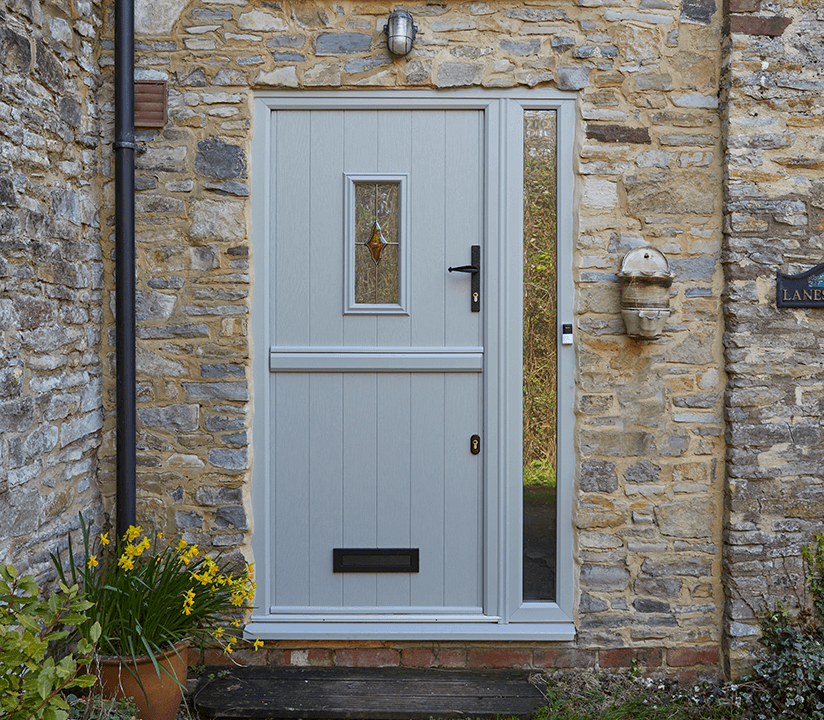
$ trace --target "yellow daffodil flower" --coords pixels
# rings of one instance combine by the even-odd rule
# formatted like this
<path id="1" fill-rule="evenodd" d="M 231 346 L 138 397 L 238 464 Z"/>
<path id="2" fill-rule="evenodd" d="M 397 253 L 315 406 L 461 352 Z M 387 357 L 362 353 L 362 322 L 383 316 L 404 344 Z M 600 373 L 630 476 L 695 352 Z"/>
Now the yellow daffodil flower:
<path id="1" fill-rule="evenodd" d="M 263 647 L 264 643 L 258 638 L 254 641 L 253 646 L 255 651 L 256 651 L 261 647 Z"/>
<path id="2" fill-rule="evenodd" d="M 89 568 L 98 567 L 99 563 L 95 555 L 90 555 L 89 559 L 87 564 Z"/>
<path id="3" fill-rule="evenodd" d="M 106 532 L 101 535 L 99 539 L 101 545 L 106 546 L 110 544 L 110 542 L 108 538 L 108 532 Z"/>

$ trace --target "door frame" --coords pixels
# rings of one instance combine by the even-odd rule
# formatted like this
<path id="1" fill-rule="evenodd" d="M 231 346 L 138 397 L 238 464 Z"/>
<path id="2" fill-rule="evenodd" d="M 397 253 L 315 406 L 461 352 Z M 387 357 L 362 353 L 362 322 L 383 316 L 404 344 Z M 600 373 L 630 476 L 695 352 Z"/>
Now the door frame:
<path id="1" fill-rule="evenodd" d="M 575 472 L 573 432 L 574 346 L 560 344 L 562 322 L 573 323 L 572 238 L 573 234 L 575 93 L 542 90 L 475 91 L 260 91 L 255 94 L 251 170 L 252 253 L 255 282 L 253 289 L 251 323 L 253 408 L 252 437 L 252 489 L 253 522 L 252 547 L 259 581 L 254 610 L 244 634 L 262 639 L 465 640 L 519 639 L 570 640 L 574 638 L 573 608 L 575 596 L 572 547 L 572 500 Z M 268 276 L 271 229 L 275 220 L 271 205 L 272 111 L 285 110 L 405 109 L 412 110 L 470 109 L 483 111 L 485 164 L 483 264 L 482 283 L 484 338 L 483 438 L 499 438 L 499 442 L 482 442 L 484 500 L 483 584 L 484 615 L 453 620 L 381 616 L 333 619 L 328 617 L 276 615 L 270 612 L 268 567 L 271 541 L 267 516 L 270 468 L 268 441 L 273 414 L 268 406 L 270 285 Z M 522 323 L 511 320 L 523 318 L 522 275 L 523 201 L 523 109 L 553 109 L 557 111 L 558 203 L 557 250 L 558 423 L 556 603 L 522 603 L 521 598 L 522 576 L 522 492 L 520 480 L 522 469 Z"/>

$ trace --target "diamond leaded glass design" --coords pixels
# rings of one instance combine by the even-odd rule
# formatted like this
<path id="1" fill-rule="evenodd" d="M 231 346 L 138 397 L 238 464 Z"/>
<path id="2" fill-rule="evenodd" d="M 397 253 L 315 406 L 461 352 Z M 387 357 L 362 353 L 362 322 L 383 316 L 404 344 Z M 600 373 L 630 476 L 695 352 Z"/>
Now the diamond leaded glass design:
<path id="1" fill-rule="evenodd" d="M 399 182 L 354 182 L 355 196 L 355 303 L 360 304 L 397 304 L 399 300 L 399 243 L 400 221 Z"/>

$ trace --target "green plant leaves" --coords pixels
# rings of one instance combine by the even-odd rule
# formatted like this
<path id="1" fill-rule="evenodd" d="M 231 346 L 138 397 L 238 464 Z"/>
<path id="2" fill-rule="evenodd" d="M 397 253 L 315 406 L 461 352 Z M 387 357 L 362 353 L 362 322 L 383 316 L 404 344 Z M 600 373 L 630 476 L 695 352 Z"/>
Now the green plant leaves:
<path id="1" fill-rule="evenodd" d="M 81 598 L 78 586 L 67 587 L 63 585 L 43 601 L 38 598 L 39 588 L 32 575 L 20 577 L 13 565 L 0 565 L 0 653 L 0 716 L 5 720 L 19 720 L 46 719 L 65 720 L 68 716 L 68 706 L 60 694 L 68 685 L 89 686 L 96 681 L 93 675 L 79 675 L 79 670 L 88 663 L 94 650 L 94 641 L 81 634 L 75 653 L 57 654 L 60 643 L 87 620 L 83 612 L 90 604 Z"/>

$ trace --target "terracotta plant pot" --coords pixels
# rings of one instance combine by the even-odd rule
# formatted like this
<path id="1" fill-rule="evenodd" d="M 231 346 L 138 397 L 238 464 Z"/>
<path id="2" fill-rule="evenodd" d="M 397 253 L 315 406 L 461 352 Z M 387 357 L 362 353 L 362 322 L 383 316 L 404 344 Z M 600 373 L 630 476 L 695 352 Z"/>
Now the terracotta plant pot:
<path id="1" fill-rule="evenodd" d="M 182 698 L 181 686 L 185 686 L 187 675 L 187 642 L 183 641 L 162 655 L 155 656 L 161 670 L 159 678 L 150 656 L 138 656 L 135 663 L 131 658 L 113 657 L 99 657 L 96 667 L 92 666 L 92 671 L 97 671 L 100 690 L 105 698 L 117 698 L 132 697 L 139 709 L 137 715 L 140 720 L 174 720 Z M 129 668 L 141 679 L 139 684 Z"/>

